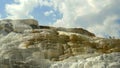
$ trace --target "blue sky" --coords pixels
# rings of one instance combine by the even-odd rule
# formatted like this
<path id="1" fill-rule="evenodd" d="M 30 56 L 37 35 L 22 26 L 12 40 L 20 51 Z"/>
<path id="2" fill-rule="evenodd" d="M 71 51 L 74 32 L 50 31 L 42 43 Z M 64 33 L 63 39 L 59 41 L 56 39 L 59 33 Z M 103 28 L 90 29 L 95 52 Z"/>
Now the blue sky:
<path id="1" fill-rule="evenodd" d="M 54 22 L 58 19 L 62 18 L 62 14 L 58 11 L 56 11 L 50 7 L 46 6 L 41 7 L 39 6 L 35 8 L 34 9 L 31 13 L 32 16 L 34 16 L 34 18 L 38 20 L 40 23 L 40 24 L 45 25 L 53 24 L 53 22 Z M 54 13 L 55 14 L 51 13 L 51 14 L 47 16 L 43 15 L 46 14 L 44 13 L 48 11 L 53 11 Z"/>
<path id="2" fill-rule="evenodd" d="M 7 17 L 6 16 L 5 5 L 8 3 L 9 4 L 13 3 L 13 0 L 0 0 L 0 14 L 2 17 L 3 18 Z"/>
<path id="3" fill-rule="evenodd" d="M 0 19 L 8 19 L 6 18 L 13 19 L 17 19 L 32 18 L 38 20 L 39 24 L 42 25 L 49 25 L 59 27 L 76 27 L 83 28 L 89 30 L 89 31 L 94 33 L 98 36 L 103 37 L 109 36 L 113 36 L 117 38 L 120 38 L 120 10 L 119 3 L 120 5 L 120 0 L 0 0 Z"/>
<path id="4" fill-rule="evenodd" d="M 62 18 L 62 15 L 59 11 L 55 10 L 51 7 L 47 6 L 44 6 L 40 7 L 42 6 L 38 6 L 34 8 L 33 9 L 30 13 L 34 18 L 34 19 L 38 20 L 40 24 L 44 25 L 48 25 L 53 23 L 54 22 L 58 19 Z M 7 12 L 4 10 L 6 10 L 5 6 L 6 8 L 6 4 L 14 4 L 15 3 L 16 4 L 14 0 L 0 0 L 0 12 L 1 18 L 6 18 L 7 16 Z M 52 11 L 55 13 L 53 14 L 51 13 L 50 15 L 46 16 L 45 17 L 45 12 L 49 12 L 47 11 Z M 49 1 L 51 0 L 47 0 Z"/>

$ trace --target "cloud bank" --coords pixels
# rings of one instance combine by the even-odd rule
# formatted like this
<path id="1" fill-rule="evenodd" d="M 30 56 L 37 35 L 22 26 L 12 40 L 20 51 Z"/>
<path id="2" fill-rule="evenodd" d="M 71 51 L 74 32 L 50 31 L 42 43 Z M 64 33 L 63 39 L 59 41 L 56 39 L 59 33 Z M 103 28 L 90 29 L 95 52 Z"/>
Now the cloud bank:
<path id="1" fill-rule="evenodd" d="M 52 25 L 54 26 L 63 27 L 81 27 L 86 29 L 94 33 L 99 36 L 105 37 L 106 35 L 109 36 L 114 36 L 118 38 L 120 38 L 120 28 L 119 30 L 120 24 L 120 10 L 119 3 L 120 5 L 120 0 L 13 0 L 16 2 L 12 4 L 7 4 L 6 7 L 6 11 L 8 15 L 8 18 L 34 18 L 30 13 L 35 9 L 33 8 L 40 6 L 38 7 L 47 6 L 52 7 L 53 9 L 58 11 L 63 15 L 61 19 L 57 19 Z M 44 15 L 49 16 L 51 13 L 54 14 L 54 12 L 50 11 L 46 12 L 45 11 Z"/>
<path id="2" fill-rule="evenodd" d="M 5 6 L 6 10 L 6 11 L 8 15 L 7 14 L 8 17 L 6 18 L 14 18 L 12 19 L 19 18 L 33 18 L 30 14 L 30 13 L 33 9 L 39 5 L 39 4 L 38 0 L 13 0 L 16 1 L 12 4 L 6 4 L 6 8 Z"/>
<path id="3" fill-rule="evenodd" d="M 52 0 L 54 4 L 54 8 L 59 10 L 63 15 L 62 19 L 57 20 L 54 24 L 54 26 L 58 26 L 71 27 L 81 27 L 86 29 L 94 33 L 98 36 L 106 37 L 106 35 L 109 36 L 113 36 L 118 38 L 118 37 L 120 38 L 120 14 L 119 10 L 120 12 L 120 7 L 118 7 L 120 2 L 120 0 L 63 0 L 65 1 L 57 0 Z M 116 22 L 116 20 L 119 20 L 119 21 Z"/>

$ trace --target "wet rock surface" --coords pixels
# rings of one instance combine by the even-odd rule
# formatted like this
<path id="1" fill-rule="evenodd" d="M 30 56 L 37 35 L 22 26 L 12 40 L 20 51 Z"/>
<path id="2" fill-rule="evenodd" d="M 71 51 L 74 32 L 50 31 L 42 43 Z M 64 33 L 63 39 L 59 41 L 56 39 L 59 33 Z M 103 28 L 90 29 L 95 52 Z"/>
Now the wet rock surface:
<path id="1" fill-rule="evenodd" d="M 45 26 L 39 26 L 37 21 L 32 19 L 18 20 L 11 20 L 7 19 L 9 20 L 1 20 L 0 23 L 0 68 L 119 68 L 120 64 L 120 39 L 108 39 L 95 37 L 95 35 L 83 29 L 79 28 L 60 28 Z"/>

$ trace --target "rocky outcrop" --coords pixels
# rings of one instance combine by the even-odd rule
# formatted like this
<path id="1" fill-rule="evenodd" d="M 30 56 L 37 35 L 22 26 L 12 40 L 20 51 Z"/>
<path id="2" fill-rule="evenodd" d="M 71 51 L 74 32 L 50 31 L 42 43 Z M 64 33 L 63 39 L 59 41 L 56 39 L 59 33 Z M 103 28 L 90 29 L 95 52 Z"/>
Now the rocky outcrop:
<path id="1" fill-rule="evenodd" d="M 110 68 L 119 67 L 120 63 L 119 65 L 120 54 L 119 56 L 120 49 L 119 47 L 120 41 L 120 39 L 108 39 L 95 37 L 95 35 L 83 29 L 79 28 L 60 28 L 45 26 L 38 26 L 38 25 L 37 21 L 30 19 L 25 19 L 23 20 L 4 20 L 0 21 L 0 64 L 1 68 L 56 68 L 54 67 L 63 68 Z M 115 57 L 116 59 L 112 58 Z M 111 61 L 109 60 L 110 58 L 111 60 Z"/>
<path id="2" fill-rule="evenodd" d="M 94 37 L 95 37 L 95 34 L 92 33 L 84 29 L 80 28 L 69 28 L 57 27 L 45 26 L 38 26 L 42 29 L 53 29 L 59 31 L 63 31 L 68 32 L 77 33 L 89 36 Z"/>
<path id="3" fill-rule="evenodd" d="M 5 36 L 8 32 L 9 33 L 13 31 L 13 27 L 12 23 L 11 23 L 8 21 L 0 21 L 0 34 L 5 34 Z"/>
<path id="4" fill-rule="evenodd" d="M 36 20 L 32 19 L 20 19 L 16 20 L 6 19 L 5 20 L 1 20 L 0 23 L 0 29 L 1 29 L 6 32 L 12 32 L 10 31 L 19 32 L 23 32 L 24 30 L 31 29 L 38 29 L 39 28 L 38 23 Z"/>
<path id="5" fill-rule="evenodd" d="M 88 31 L 81 28 L 57 28 L 58 31 L 63 31 L 68 32 L 77 33 L 89 36 L 95 37 L 95 34 L 92 33 Z"/>
<path id="6" fill-rule="evenodd" d="M 104 54 L 99 56 L 98 57 L 96 53 L 96 55 L 92 55 L 92 56 L 88 54 L 84 55 L 80 55 L 73 57 L 71 57 L 63 61 L 52 64 L 50 68 L 56 68 L 54 67 L 61 68 L 119 68 L 120 66 L 120 59 L 119 61 L 120 57 L 120 53 L 112 53 L 110 54 Z"/>
<path id="7" fill-rule="evenodd" d="M 23 20 L 13 20 L 12 22 L 14 31 L 19 32 L 23 32 L 24 30 L 31 29 L 38 29 L 39 27 L 38 26 L 38 22 L 36 20 L 30 19 L 27 19 Z"/>

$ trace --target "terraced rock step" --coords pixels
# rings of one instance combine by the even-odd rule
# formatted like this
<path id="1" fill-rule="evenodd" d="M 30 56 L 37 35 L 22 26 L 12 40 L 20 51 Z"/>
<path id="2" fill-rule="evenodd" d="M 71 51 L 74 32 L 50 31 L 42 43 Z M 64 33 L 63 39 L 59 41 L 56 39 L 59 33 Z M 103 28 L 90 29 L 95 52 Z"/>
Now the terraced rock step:
<path id="1" fill-rule="evenodd" d="M 54 27 L 38 25 L 38 23 L 37 21 L 32 19 L 16 20 L 12 20 L 6 19 L 8 20 L 1 20 L 0 23 L 0 68 L 57 68 L 55 67 L 62 68 L 119 68 L 120 64 L 119 65 L 120 53 L 120 39 L 116 39 L 112 38 L 108 39 L 104 38 L 99 38 L 97 37 L 92 33 L 84 29 L 80 28 L 68 28 Z"/>

